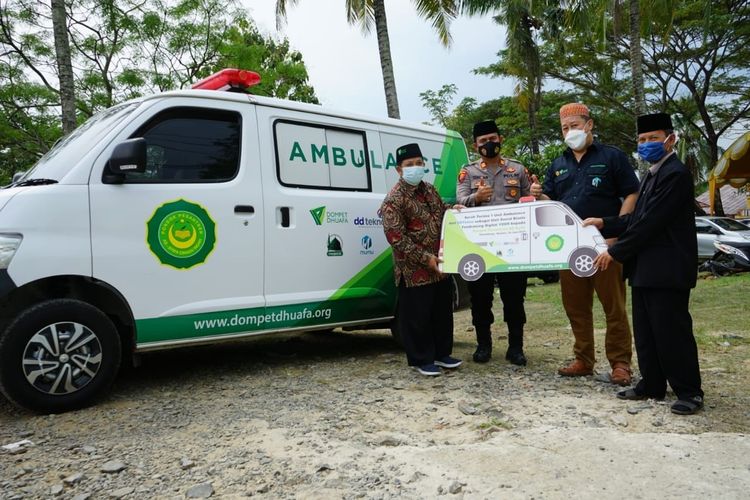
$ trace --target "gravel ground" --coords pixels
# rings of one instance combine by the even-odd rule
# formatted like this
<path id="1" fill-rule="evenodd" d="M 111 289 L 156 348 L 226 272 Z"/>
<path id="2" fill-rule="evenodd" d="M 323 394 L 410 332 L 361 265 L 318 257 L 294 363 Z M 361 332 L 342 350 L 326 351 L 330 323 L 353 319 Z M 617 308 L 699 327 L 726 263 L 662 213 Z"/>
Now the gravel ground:
<path id="1" fill-rule="evenodd" d="M 717 411 L 709 393 L 707 409 L 695 417 L 678 417 L 669 412 L 670 401 L 622 402 L 613 397 L 617 388 L 594 377 L 563 379 L 553 370 L 568 358 L 572 345 L 564 338 L 527 334 L 528 368 L 513 367 L 502 360 L 504 340 L 498 340 L 494 358 L 487 366 L 467 362 L 460 369 L 430 380 L 406 368 L 404 359 L 386 331 L 334 333 L 259 338 L 242 343 L 148 354 L 141 368 L 121 374 L 111 395 L 95 407 L 60 415 L 42 416 L 25 413 L 0 400 L 0 446 L 26 439 L 34 443 L 13 453 L 0 450 L 0 498 L 233 498 L 251 496 L 270 498 L 539 498 L 699 498 L 746 498 L 750 487 L 750 440 L 745 433 L 717 432 Z M 456 354 L 468 361 L 474 346 L 467 310 L 456 314 Z"/>

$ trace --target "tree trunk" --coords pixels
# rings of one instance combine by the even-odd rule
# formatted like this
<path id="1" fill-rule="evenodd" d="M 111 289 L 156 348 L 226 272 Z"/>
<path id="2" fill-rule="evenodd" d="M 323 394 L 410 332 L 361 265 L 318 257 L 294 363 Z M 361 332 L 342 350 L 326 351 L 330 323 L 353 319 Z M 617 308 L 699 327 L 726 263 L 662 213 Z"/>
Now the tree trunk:
<path id="1" fill-rule="evenodd" d="M 725 216 L 725 214 L 721 197 L 721 187 L 717 183 L 715 187 L 714 196 L 714 203 L 712 215 Z M 719 157 L 718 138 L 713 135 L 715 134 L 709 134 L 710 139 L 712 139 L 709 144 L 711 162 L 710 164 L 712 169 L 716 164 Z"/>
<path id="2" fill-rule="evenodd" d="M 536 74 L 530 83 L 534 83 L 530 87 L 532 90 L 532 94 L 529 107 L 529 121 L 531 136 L 531 151 L 535 156 L 540 154 L 539 134 L 538 127 L 538 112 L 541 108 L 541 99 L 542 95 L 541 82 L 541 76 Z"/>
<path id="3" fill-rule="evenodd" d="M 635 110 L 635 116 L 637 117 L 646 113 L 645 91 L 643 73 L 643 63 L 640 34 L 640 4 L 638 0 L 629 0 L 630 20 L 630 28 L 629 32 L 630 44 L 631 79 L 633 88 Z M 648 167 L 648 164 L 638 158 L 637 161 L 638 170 L 643 174 Z M 637 132 L 637 124 L 635 128 Z"/>
<path id="4" fill-rule="evenodd" d="M 383 76 L 383 80 L 387 106 L 388 117 L 399 119 L 400 115 L 394 74 L 393 70 L 390 50 L 390 46 L 384 0 L 373 0 L 373 7 L 377 38 L 379 47 L 380 59 Z"/>
<path id="5" fill-rule="evenodd" d="M 77 126 L 74 82 L 69 41 L 68 36 L 65 0 L 51 0 L 51 9 L 58 74 L 59 78 L 63 133 L 67 134 L 74 130 Z"/>

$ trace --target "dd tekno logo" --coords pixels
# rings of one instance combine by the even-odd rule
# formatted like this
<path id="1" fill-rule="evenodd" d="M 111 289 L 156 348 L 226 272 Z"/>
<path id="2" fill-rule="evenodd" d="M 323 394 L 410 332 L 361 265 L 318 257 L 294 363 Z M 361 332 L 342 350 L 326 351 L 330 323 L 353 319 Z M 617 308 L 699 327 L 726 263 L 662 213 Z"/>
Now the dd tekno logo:
<path id="1" fill-rule="evenodd" d="M 204 208 L 200 205 L 180 199 L 176 201 L 166 203 L 157 208 L 147 224 L 147 241 L 152 252 L 161 263 L 179 269 L 187 269 L 203 263 L 214 249 L 216 241 L 215 223 Z"/>

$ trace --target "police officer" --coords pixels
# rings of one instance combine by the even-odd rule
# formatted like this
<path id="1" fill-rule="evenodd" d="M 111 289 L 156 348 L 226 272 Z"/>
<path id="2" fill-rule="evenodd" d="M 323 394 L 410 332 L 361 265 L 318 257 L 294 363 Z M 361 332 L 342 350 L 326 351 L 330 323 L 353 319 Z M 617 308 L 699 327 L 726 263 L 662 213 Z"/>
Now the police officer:
<path id="1" fill-rule="evenodd" d="M 496 124 L 492 119 L 475 124 L 473 128 L 474 146 L 481 156 L 480 160 L 464 166 L 459 173 L 457 188 L 457 203 L 469 207 L 517 203 L 521 197 L 529 195 L 531 182 L 523 165 L 517 161 L 499 156 L 502 139 Z M 498 285 L 503 306 L 504 320 L 508 326 L 508 348 L 505 358 L 515 365 L 526 365 L 527 361 L 523 351 L 523 328 L 526 321 L 524 302 L 527 275 L 521 272 L 485 273 L 478 280 L 468 283 L 471 300 L 472 322 L 475 327 L 477 339 L 477 347 L 473 357 L 474 362 L 484 363 L 490 360 L 492 349 L 491 326 L 494 321 L 492 309 L 495 283 Z"/>

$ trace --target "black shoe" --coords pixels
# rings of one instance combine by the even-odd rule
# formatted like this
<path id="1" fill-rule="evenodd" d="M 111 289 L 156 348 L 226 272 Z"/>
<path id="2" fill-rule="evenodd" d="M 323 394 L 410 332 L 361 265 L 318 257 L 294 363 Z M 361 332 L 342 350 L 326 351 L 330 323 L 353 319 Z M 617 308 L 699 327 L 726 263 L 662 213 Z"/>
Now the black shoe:
<path id="1" fill-rule="evenodd" d="M 519 366 L 527 366 L 527 360 L 522 350 L 513 350 L 509 349 L 506 353 L 505 357 L 511 364 Z"/>
<path id="2" fill-rule="evenodd" d="M 640 394 L 636 392 L 634 388 L 630 388 L 616 393 L 617 398 L 623 400 L 644 400 L 648 399 L 648 396 L 644 394 Z"/>
<path id="3" fill-rule="evenodd" d="M 488 362 L 491 358 L 492 346 L 479 345 L 473 355 L 473 361 L 479 363 L 484 363 Z"/>

